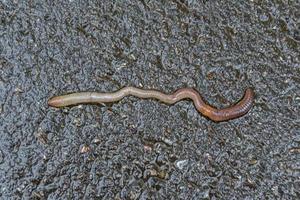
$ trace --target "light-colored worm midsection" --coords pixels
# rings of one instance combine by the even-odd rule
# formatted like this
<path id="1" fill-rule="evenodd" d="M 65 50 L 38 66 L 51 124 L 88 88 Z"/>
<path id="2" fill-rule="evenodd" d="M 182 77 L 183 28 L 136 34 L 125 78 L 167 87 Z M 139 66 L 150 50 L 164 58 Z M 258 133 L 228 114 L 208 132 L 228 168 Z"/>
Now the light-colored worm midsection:
<path id="1" fill-rule="evenodd" d="M 219 109 L 213 107 L 205 103 L 198 92 L 192 88 L 183 88 L 178 90 L 172 94 L 166 94 L 156 90 L 152 90 L 142 89 L 134 87 L 125 87 L 115 92 L 109 93 L 85 92 L 81 92 L 64 95 L 51 98 L 48 102 L 49 105 L 53 107 L 61 107 L 79 104 L 96 103 L 106 103 L 115 102 L 120 100 L 126 96 L 130 95 L 145 99 L 150 98 L 156 99 L 164 103 L 169 104 L 173 104 L 181 100 L 186 99 L 192 99 L 197 110 L 205 116 L 212 120 L 217 122 L 221 121 L 225 121 L 239 117 L 245 114 L 249 111 L 253 104 L 254 100 L 254 93 L 252 89 L 248 88 L 245 92 L 244 97 L 236 104 L 232 106 L 227 108 Z"/>

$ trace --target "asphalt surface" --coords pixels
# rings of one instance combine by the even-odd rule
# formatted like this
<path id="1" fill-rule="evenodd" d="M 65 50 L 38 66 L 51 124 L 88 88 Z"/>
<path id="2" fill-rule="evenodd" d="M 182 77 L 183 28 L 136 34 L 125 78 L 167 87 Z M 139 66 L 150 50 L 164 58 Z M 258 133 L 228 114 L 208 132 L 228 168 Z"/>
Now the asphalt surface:
<path id="1" fill-rule="evenodd" d="M 38 1 L 0 0 L 0 199 L 300 199 L 300 1 L 292 1 L 244 1 L 138 1 Z M 98 105 L 82 105 L 59 109 L 48 107 L 47 100 L 52 96 L 79 91 L 94 91 L 109 92 L 117 90 L 125 86 L 134 86 L 149 89 L 156 89 L 169 93 L 183 87 L 192 87 L 198 90 L 207 103 L 219 108 L 226 107 L 238 101 L 248 86 L 255 89 L 255 104 L 247 115 L 227 122 L 215 123 L 204 117 L 196 111 L 191 101 L 183 101 L 171 106 L 152 100 L 143 100 L 133 97 L 127 97 L 117 103 Z"/>

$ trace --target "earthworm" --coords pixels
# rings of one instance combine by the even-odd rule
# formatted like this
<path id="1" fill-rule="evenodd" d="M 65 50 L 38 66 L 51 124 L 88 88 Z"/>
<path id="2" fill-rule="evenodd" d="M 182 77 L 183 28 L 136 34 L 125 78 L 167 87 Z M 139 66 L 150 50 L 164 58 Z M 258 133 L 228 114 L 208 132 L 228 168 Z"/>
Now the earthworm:
<path id="1" fill-rule="evenodd" d="M 191 88 L 182 88 L 176 91 L 172 94 L 166 94 L 156 90 L 152 90 L 142 89 L 134 87 L 125 87 L 117 91 L 109 93 L 85 92 L 81 92 L 58 96 L 51 98 L 48 102 L 49 105 L 53 107 L 61 107 L 80 104 L 95 103 L 108 103 L 115 102 L 120 100 L 126 96 L 130 95 L 141 98 L 145 99 L 149 98 L 156 99 L 164 103 L 169 104 L 174 104 L 179 101 L 185 99 L 191 99 L 193 102 L 196 109 L 202 114 L 212 120 L 216 122 L 225 121 L 233 119 L 242 116 L 248 112 L 252 106 L 254 101 L 254 91 L 250 88 L 246 89 L 244 96 L 238 103 L 232 106 L 226 108 L 220 109 L 215 108 L 205 103 L 202 99 L 200 95 L 195 89 Z"/>

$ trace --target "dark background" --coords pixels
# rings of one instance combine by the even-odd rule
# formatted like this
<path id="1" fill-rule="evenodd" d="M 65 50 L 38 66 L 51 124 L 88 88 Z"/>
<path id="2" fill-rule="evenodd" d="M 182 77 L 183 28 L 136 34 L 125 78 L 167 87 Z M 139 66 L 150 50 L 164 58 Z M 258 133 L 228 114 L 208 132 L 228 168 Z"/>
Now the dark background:
<path id="1" fill-rule="evenodd" d="M 300 61 L 299 47 L 300 41 L 300 5 L 299 1 L 229 1 L 136 1 L 37 1 L 0 0 L 0 195 L 1 199 L 188 199 L 296 199 L 300 194 Z M 215 123 L 200 115 L 195 109 L 191 101 L 183 101 L 171 106 L 166 105 L 154 100 L 143 100 L 133 97 L 127 97 L 117 103 L 101 105 L 84 105 L 61 109 L 47 107 L 47 100 L 52 96 L 78 91 L 94 91 L 111 92 L 126 86 L 135 86 L 150 89 L 157 89 L 170 93 L 181 87 L 193 87 L 199 91 L 207 102 L 219 108 L 228 106 L 238 101 L 247 87 L 254 87 L 256 95 L 254 106 L 248 114 L 238 119 L 227 122 Z"/>

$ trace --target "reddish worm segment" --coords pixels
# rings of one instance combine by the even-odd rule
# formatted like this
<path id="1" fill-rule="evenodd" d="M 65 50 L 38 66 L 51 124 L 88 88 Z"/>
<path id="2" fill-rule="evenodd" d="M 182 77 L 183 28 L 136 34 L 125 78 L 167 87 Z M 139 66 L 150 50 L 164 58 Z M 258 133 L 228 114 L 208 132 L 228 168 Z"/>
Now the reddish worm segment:
<path id="1" fill-rule="evenodd" d="M 183 88 L 178 90 L 172 94 L 166 94 L 159 91 L 153 90 L 149 90 L 132 87 L 125 87 L 115 92 L 109 93 L 83 92 L 75 93 L 54 97 L 49 100 L 48 104 L 53 107 L 61 107 L 79 104 L 88 103 L 106 103 L 115 102 L 120 100 L 126 96 L 130 95 L 145 99 L 150 98 L 156 99 L 164 103 L 169 104 L 174 104 L 179 101 L 185 99 L 190 99 L 193 101 L 194 105 L 199 112 L 210 119 L 216 122 L 225 121 L 233 119 L 242 116 L 248 112 L 252 106 L 254 101 L 254 93 L 252 89 L 248 88 L 245 92 L 244 97 L 236 104 L 230 107 L 219 109 L 213 107 L 205 103 L 198 92 L 192 88 Z"/>

